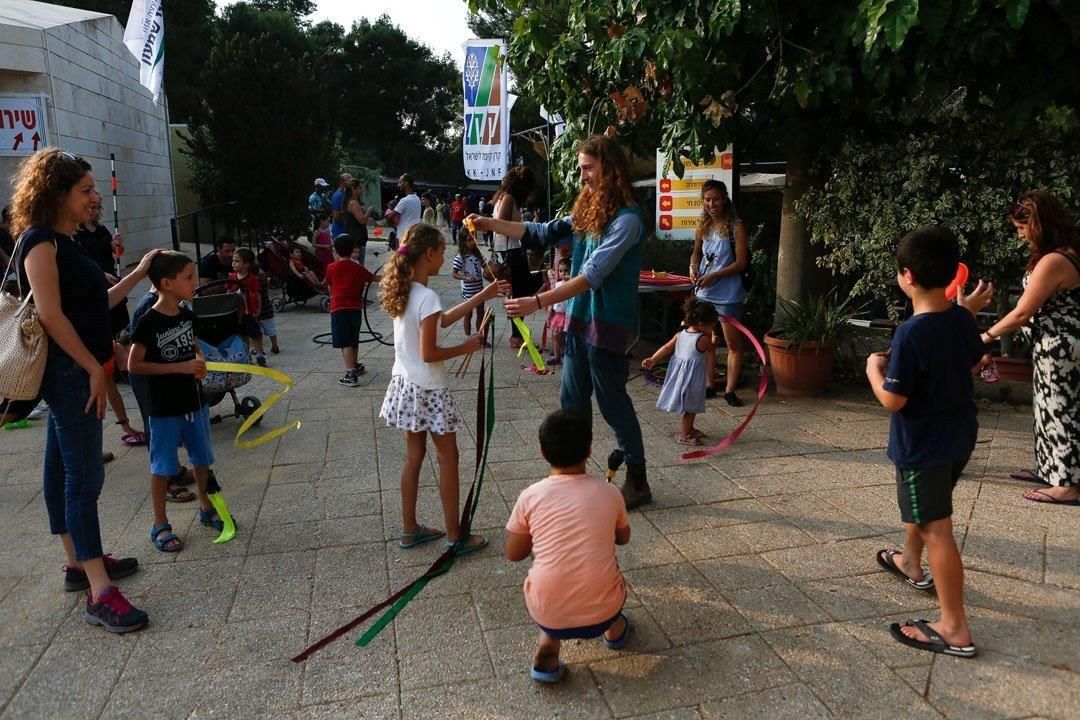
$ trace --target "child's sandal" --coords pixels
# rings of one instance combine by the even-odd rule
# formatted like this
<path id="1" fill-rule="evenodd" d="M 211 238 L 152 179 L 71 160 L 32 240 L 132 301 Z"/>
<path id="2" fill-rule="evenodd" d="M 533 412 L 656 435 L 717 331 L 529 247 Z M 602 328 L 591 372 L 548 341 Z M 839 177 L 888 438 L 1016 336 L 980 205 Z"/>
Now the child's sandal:
<path id="1" fill-rule="evenodd" d="M 150 539 L 159 551 L 168 553 L 177 552 L 182 549 L 182 541 L 173 533 L 171 524 L 167 523 L 152 526 L 150 533 Z M 162 537 L 158 537 L 161 532 L 168 533 Z"/>
<path id="2" fill-rule="evenodd" d="M 220 533 L 224 530 L 224 522 L 220 517 L 216 517 L 216 510 L 207 511 L 200 508 L 198 516 L 199 521 L 203 526 L 211 528 Z"/>

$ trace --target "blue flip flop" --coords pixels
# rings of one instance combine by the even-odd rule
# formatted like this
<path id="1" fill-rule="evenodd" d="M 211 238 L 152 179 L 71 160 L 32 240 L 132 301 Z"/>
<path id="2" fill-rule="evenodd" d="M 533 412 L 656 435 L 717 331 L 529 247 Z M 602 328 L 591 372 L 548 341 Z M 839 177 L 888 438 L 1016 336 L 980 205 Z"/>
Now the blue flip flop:
<path id="1" fill-rule="evenodd" d="M 614 640 L 609 640 L 602 635 L 602 642 L 607 649 L 614 650 L 618 650 L 625 647 L 629 639 L 630 631 L 631 627 L 628 615 L 625 611 L 621 611 L 620 615 L 626 622 L 624 630 L 621 636 Z"/>
<path id="2" fill-rule="evenodd" d="M 557 665 L 557 667 L 554 671 L 548 672 L 542 671 L 534 666 L 530 669 L 530 675 L 533 680 L 546 683 L 558 683 L 564 676 L 566 667 L 564 662 L 560 660 Z"/>
<path id="3" fill-rule="evenodd" d="M 403 549 L 409 549 L 431 541 L 435 540 L 444 536 L 444 532 L 420 525 L 416 533 L 410 533 L 402 532 L 399 541 L 399 547 Z"/>
<path id="4" fill-rule="evenodd" d="M 447 540 L 442 541 L 445 549 L 457 548 L 455 553 L 458 557 L 487 547 L 489 543 L 488 539 L 482 536 L 477 536 L 482 538 L 482 542 L 475 545 L 469 546 L 466 541 L 466 545 L 460 545 L 457 543 Z"/>

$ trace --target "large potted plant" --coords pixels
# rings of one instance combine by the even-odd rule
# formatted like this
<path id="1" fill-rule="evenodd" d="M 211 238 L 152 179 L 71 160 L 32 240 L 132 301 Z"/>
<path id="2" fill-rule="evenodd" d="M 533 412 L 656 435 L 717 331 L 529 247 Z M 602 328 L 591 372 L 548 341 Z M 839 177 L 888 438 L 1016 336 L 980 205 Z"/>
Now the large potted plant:
<path id="1" fill-rule="evenodd" d="M 772 329 L 764 338 L 768 347 L 773 377 L 779 394 L 787 396 L 812 396 L 822 393 L 832 371 L 837 344 L 848 333 L 850 326 L 848 321 L 852 314 L 850 297 L 840 300 L 831 292 L 825 295 L 809 298 L 806 302 L 782 301 Z"/>

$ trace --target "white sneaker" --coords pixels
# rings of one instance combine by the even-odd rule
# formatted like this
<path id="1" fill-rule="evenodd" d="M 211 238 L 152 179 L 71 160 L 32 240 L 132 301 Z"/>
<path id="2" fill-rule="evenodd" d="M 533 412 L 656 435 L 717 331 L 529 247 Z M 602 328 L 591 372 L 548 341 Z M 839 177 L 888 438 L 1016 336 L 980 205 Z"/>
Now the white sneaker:
<path id="1" fill-rule="evenodd" d="M 360 384 L 355 374 L 351 373 L 345 373 L 347 374 L 338 380 L 339 384 L 349 387 L 356 387 Z"/>
<path id="2" fill-rule="evenodd" d="M 40 418 L 48 414 L 49 408 L 47 404 L 42 400 L 27 416 L 30 419 Z"/>

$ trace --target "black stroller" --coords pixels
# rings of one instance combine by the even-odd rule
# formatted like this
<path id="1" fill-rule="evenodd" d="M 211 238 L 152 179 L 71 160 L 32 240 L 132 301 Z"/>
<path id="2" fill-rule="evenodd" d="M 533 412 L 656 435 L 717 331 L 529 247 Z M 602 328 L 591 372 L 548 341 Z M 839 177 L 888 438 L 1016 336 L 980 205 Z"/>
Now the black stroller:
<path id="1" fill-rule="evenodd" d="M 198 287 L 192 302 L 192 308 L 195 315 L 195 332 L 204 356 L 208 362 L 214 361 L 246 364 L 250 363 L 250 355 L 240 331 L 243 297 L 237 292 L 210 294 L 209 290 L 229 285 L 238 287 L 235 280 L 220 280 Z M 251 374 L 244 373 L 208 372 L 201 382 L 204 398 L 210 407 L 216 406 L 228 395 L 233 400 L 233 410 L 229 417 L 246 419 L 260 407 L 261 403 L 255 396 L 237 397 L 236 390 L 251 381 Z M 221 417 L 213 417 L 210 422 L 219 422 Z M 261 423 L 261 417 L 255 424 Z"/>

